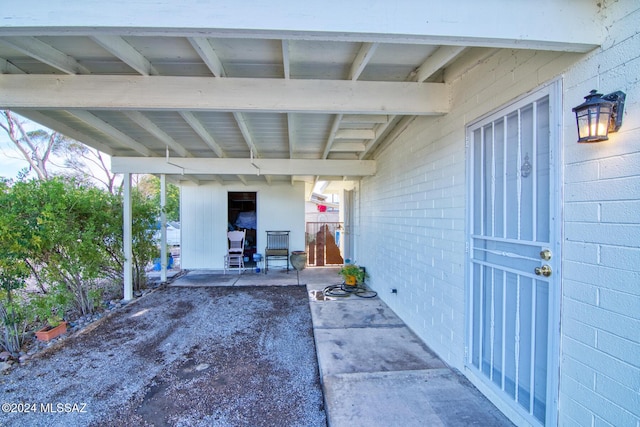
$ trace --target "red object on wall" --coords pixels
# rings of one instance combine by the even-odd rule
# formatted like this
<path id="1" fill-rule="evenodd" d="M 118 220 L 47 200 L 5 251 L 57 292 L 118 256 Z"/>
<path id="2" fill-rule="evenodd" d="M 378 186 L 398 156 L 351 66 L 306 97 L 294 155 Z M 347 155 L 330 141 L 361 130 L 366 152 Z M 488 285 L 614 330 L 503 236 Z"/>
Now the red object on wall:
<path id="1" fill-rule="evenodd" d="M 317 208 L 319 212 L 326 212 L 327 208 L 326 206 L 322 205 L 317 205 Z"/>

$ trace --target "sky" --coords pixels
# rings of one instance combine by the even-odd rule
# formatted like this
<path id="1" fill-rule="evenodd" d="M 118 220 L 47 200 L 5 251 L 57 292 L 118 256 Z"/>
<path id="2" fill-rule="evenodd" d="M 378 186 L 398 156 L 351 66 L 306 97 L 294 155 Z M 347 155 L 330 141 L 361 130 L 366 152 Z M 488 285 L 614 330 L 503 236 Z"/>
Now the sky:
<path id="1" fill-rule="evenodd" d="M 3 129 L 0 129 L 0 176 L 8 178 L 15 178 L 20 170 L 28 166 L 28 163 L 21 154 L 15 147 Z"/>
<path id="2" fill-rule="evenodd" d="M 24 168 L 29 167 L 29 164 L 20 151 L 15 146 L 7 134 L 4 129 L 0 128 L 0 177 L 10 178 L 15 179 L 20 171 Z M 23 125 L 26 130 L 44 129 L 50 132 L 48 128 L 33 122 L 24 119 Z M 55 172 L 57 168 L 55 165 L 64 163 L 60 158 L 51 157 L 47 169 L 51 172 Z M 36 177 L 36 173 L 32 172 L 28 175 L 31 178 Z"/>

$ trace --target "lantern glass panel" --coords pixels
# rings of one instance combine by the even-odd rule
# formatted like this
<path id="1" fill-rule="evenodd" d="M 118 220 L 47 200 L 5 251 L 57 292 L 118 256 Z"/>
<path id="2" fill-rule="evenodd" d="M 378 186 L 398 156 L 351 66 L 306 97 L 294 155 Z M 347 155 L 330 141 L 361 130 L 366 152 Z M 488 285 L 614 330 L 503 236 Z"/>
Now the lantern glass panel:
<path id="1" fill-rule="evenodd" d="M 594 142 L 607 140 L 613 104 L 607 102 L 600 104 L 590 105 L 580 111 L 576 112 L 576 116 L 579 135 L 579 142 Z"/>

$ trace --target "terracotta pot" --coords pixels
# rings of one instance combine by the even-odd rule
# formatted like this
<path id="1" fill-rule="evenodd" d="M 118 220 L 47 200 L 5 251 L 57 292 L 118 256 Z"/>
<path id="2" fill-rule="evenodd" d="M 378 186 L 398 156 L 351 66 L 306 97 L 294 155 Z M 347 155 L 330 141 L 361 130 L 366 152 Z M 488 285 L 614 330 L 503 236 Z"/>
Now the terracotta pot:
<path id="1" fill-rule="evenodd" d="M 66 333 L 67 329 L 67 323 L 63 321 L 57 326 L 52 328 L 50 327 L 46 327 L 36 332 L 35 334 L 37 338 L 42 341 L 48 341 L 57 337 L 62 334 Z"/>

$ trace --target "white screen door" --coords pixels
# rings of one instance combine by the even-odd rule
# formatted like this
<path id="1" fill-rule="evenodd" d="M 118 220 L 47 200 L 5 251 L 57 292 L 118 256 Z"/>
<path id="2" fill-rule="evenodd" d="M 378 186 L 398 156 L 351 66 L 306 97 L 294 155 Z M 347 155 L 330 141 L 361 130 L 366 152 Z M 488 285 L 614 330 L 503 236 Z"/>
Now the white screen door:
<path id="1" fill-rule="evenodd" d="M 551 105 L 552 91 L 548 87 L 468 128 L 469 148 L 469 190 L 471 197 L 468 216 L 469 276 L 467 365 L 505 401 L 533 424 L 554 425 L 555 414 L 546 414 L 554 405 L 557 391 L 555 375 L 549 363 L 556 364 L 557 342 L 558 338 L 556 293 L 558 289 L 559 248 L 556 223 L 558 217 L 554 211 L 559 201 L 553 167 L 555 143 L 553 109 Z"/>

